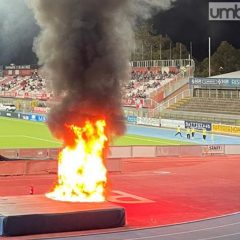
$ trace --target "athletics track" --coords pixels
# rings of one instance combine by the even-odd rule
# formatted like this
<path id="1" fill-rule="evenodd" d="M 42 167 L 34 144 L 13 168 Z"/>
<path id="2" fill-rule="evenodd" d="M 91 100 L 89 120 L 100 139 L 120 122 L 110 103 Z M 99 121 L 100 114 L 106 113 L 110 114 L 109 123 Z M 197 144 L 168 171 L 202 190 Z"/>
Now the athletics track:
<path id="1" fill-rule="evenodd" d="M 236 155 L 229 156 L 176 157 L 143 158 L 133 159 L 122 159 L 122 173 L 109 173 L 109 189 L 108 200 L 122 206 L 126 209 L 127 217 L 127 223 L 126 227 L 118 229 L 52 234 L 18 237 L 9 239 L 67 239 L 78 240 L 76 239 L 89 240 L 111 239 L 118 240 L 141 240 L 145 239 L 162 240 L 208 240 L 213 239 L 240 240 L 240 176 L 239 172 L 240 166 L 240 156 Z M 38 176 L 26 176 L 4 177 L 0 177 L 0 195 L 4 196 L 29 194 L 30 185 L 34 187 L 34 194 L 43 194 L 49 190 L 56 177 L 53 175 L 40 175 Z M 141 127 L 142 131 L 137 133 L 146 136 L 151 133 L 151 137 L 160 134 L 171 137 L 175 140 L 174 131 L 170 130 Z M 129 132 L 134 135 L 137 130 L 137 126 L 129 126 Z M 225 138 L 223 136 L 216 136 L 217 141 Z M 194 141 L 197 141 L 198 135 Z"/>
<path id="2" fill-rule="evenodd" d="M 188 142 L 194 144 L 199 144 L 203 145 L 208 144 L 240 144 L 240 137 L 236 136 L 225 135 L 213 134 L 207 134 L 207 137 L 205 141 L 202 139 L 202 135 L 201 132 L 196 132 L 195 135 L 194 139 L 187 140 L 186 133 L 183 129 L 182 132 L 183 137 L 179 136 L 175 136 L 176 130 L 172 129 L 161 128 L 151 127 L 147 127 L 136 125 L 128 125 L 127 128 L 127 133 L 129 134 L 140 135 L 149 137 L 153 137 L 171 140 L 179 140 L 184 142 Z"/>

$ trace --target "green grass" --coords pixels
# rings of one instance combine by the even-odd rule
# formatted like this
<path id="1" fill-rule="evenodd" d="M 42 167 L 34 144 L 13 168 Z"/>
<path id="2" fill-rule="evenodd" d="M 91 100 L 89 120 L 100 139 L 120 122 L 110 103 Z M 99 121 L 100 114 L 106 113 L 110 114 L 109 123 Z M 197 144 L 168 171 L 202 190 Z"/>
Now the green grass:
<path id="1" fill-rule="evenodd" d="M 62 143 L 53 137 L 45 123 L 40 123 L 32 122 L 24 120 L 13 119 L 0 117 L 0 148 L 4 149 L 9 148 L 54 148 L 61 147 Z M 113 145 L 117 146 L 136 145 L 178 145 L 189 144 L 180 141 L 146 137 L 142 136 L 134 135 L 125 135 L 125 136 L 118 138 L 114 140 Z"/>
<path id="2" fill-rule="evenodd" d="M 117 146 L 136 145 L 188 145 L 191 143 L 181 142 L 182 141 L 163 139 L 159 138 L 147 137 L 136 135 L 126 135 L 124 136 L 119 138 L 115 140 L 113 145 Z"/>
<path id="3" fill-rule="evenodd" d="M 46 125 L 47 124 L 42 123 L 30 122 L 30 121 L 14 119 L 4 118 L 0 118 L 0 148 L 51 148 L 60 147 L 61 143 L 52 136 L 49 130 Z"/>

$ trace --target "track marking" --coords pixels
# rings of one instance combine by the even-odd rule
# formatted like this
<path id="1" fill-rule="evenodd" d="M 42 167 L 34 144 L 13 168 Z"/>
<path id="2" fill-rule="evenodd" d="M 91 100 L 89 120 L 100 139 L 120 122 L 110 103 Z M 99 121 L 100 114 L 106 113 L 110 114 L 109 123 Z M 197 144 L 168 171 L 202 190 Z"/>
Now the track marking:
<path id="1" fill-rule="evenodd" d="M 233 236 L 240 235 L 240 232 L 238 232 L 236 233 L 224 235 L 220 235 L 215 237 L 204 238 L 198 239 L 196 240 L 208 240 L 215 239 L 224 238 L 225 240 L 225 237 Z"/>
<path id="2" fill-rule="evenodd" d="M 110 196 L 109 196 L 108 200 L 115 203 L 126 203 L 130 204 L 147 203 L 151 203 L 155 202 L 155 201 L 135 195 L 131 194 L 121 191 L 120 191 L 115 190 L 111 192 L 116 194 L 118 195 Z M 126 200 L 126 198 L 132 199 L 134 200 Z"/>
<path id="3" fill-rule="evenodd" d="M 195 229 L 197 230 L 185 231 L 179 232 L 166 234 L 154 235 L 145 237 L 131 238 L 127 238 L 123 240 L 135 240 L 150 239 L 160 237 L 164 237 L 178 235 L 192 233 L 203 231 L 206 231 L 214 229 L 222 228 L 236 225 L 240 224 L 240 222 L 236 222 L 236 223 L 227 224 L 214 227 L 205 228 Z M 212 238 L 206 238 L 204 239 L 197 239 L 200 240 L 205 240 L 209 239 L 209 240 Z M 235 234 L 240 234 L 238 233 L 237 233 Z M 213 237 L 212 239 L 214 239 Z"/>
<path id="4" fill-rule="evenodd" d="M 145 139 L 150 137 L 144 136 L 146 138 L 133 137 L 125 135 L 124 137 L 126 138 L 138 140 L 143 140 L 149 142 L 153 142 L 162 143 L 163 141 L 156 140 L 150 139 Z M 171 141 L 172 140 L 166 139 L 167 140 Z"/>
<path id="5" fill-rule="evenodd" d="M 60 144 L 62 142 L 57 141 L 44 139 L 36 137 L 29 136 L 25 135 L 20 135 L 23 137 L 33 139 L 47 142 L 58 143 Z"/>
<path id="6" fill-rule="evenodd" d="M 54 143 L 60 143 L 58 144 L 62 143 L 59 141 L 49 140 L 41 138 L 31 136 L 25 135 L 0 135 L 0 138 L 12 137 L 17 138 L 15 137 L 22 138 L 28 138 L 42 141 Z"/>

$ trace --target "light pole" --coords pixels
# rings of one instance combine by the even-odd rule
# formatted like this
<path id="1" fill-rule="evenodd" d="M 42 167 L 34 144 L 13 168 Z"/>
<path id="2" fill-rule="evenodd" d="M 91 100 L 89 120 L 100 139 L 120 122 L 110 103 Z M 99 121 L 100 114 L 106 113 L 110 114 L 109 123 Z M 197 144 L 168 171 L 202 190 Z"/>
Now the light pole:
<path id="1" fill-rule="evenodd" d="M 211 39 L 209 36 L 209 47 L 208 45 L 209 51 L 209 78 L 211 75 Z"/>

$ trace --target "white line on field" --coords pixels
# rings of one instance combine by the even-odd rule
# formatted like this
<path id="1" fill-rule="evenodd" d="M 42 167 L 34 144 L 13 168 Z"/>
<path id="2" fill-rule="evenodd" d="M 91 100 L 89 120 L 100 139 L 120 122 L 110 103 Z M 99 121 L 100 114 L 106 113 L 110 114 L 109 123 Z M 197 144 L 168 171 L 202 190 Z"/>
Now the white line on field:
<path id="1" fill-rule="evenodd" d="M 23 135 L 0 135 L 0 138 L 12 137 L 17 138 L 15 137 L 20 138 L 28 138 L 42 141 L 56 143 L 60 143 L 59 141 L 49 140 L 41 138 L 31 136 Z"/>
<path id="2" fill-rule="evenodd" d="M 133 137 L 127 136 L 123 136 L 126 138 L 138 140 L 142 140 L 150 142 L 155 142 L 162 143 L 162 141 L 155 140 L 151 139 L 145 139 L 148 137 L 144 138 Z M 170 139 L 169 141 L 171 141 Z"/>
<path id="3" fill-rule="evenodd" d="M 27 138 L 38 140 L 39 140 L 47 142 L 57 143 L 61 143 L 59 141 L 49 140 L 36 137 L 35 137 L 24 135 L 21 136 Z"/>

